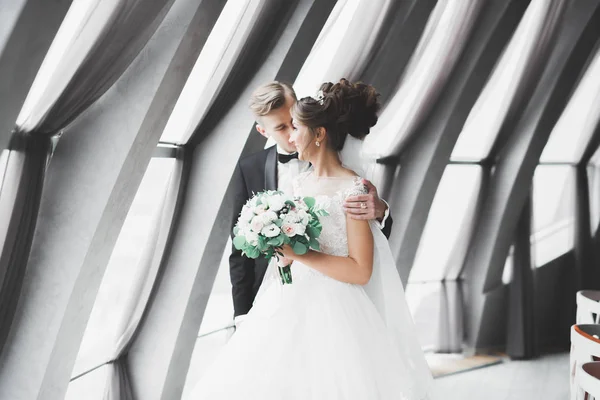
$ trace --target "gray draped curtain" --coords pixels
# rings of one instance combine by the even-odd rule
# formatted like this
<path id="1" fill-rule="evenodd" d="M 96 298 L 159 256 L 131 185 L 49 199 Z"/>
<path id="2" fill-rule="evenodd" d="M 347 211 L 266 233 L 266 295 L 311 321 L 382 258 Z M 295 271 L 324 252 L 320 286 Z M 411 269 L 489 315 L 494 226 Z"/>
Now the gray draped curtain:
<path id="1" fill-rule="evenodd" d="M 65 15 L 73 0 L 56 0 L 51 2 L 46 0 L 6 0 L 0 7 L 0 18 L 1 24 L 0 35 L 0 151 L 7 149 L 16 119 L 34 79 Z"/>
<path id="2" fill-rule="evenodd" d="M 35 229 L 40 198 L 43 189 L 45 169 L 51 157 L 52 141 L 63 129 L 110 88 L 137 55 L 157 28 L 174 0 L 136 1 L 122 0 L 117 4 L 98 38 L 89 38 L 94 44 L 62 92 L 57 96 L 53 94 L 57 99 L 46 111 L 43 104 L 32 107 L 31 113 L 39 115 L 40 119 L 23 118 L 28 128 L 17 126 L 10 143 L 5 176 L 0 194 L 0 226 L 7 227 L 10 233 L 2 245 L 2 252 L 0 256 L 0 349 L 3 345 L 10 328 L 27 264 L 31 243 Z"/>

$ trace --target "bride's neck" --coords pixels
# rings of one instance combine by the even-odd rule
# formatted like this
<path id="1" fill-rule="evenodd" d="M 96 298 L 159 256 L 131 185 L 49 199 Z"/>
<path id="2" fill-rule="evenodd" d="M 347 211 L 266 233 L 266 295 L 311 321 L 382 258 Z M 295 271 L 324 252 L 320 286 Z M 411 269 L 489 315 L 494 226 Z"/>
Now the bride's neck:
<path id="1" fill-rule="evenodd" d="M 339 176 L 341 171 L 343 170 L 343 167 L 337 152 L 331 151 L 323 151 L 316 156 L 314 160 L 310 160 L 313 167 L 313 174 L 317 177 L 332 177 Z"/>

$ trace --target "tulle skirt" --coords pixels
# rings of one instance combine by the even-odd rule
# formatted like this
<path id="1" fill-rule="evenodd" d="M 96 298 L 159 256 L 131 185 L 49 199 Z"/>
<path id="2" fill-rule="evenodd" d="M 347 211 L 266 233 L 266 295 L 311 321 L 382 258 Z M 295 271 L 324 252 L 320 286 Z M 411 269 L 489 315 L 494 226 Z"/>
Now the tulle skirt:
<path id="1" fill-rule="evenodd" d="M 297 262 L 292 265 L 293 284 L 283 286 L 273 277 L 266 282 L 251 311 L 192 392 L 190 399 L 197 400 L 243 399 L 251 400 L 422 400 L 409 397 L 411 382 L 411 366 L 396 352 L 383 320 L 362 286 L 343 283 L 330 278 Z"/>

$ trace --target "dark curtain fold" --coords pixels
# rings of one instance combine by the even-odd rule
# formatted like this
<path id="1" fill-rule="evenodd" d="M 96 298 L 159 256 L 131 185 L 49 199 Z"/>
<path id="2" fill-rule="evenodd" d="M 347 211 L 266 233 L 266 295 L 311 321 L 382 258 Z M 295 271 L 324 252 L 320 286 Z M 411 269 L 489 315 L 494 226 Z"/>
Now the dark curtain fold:
<path id="1" fill-rule="evenodd" d="M 0 354 L 9 333 L 21 290 L 27 262 L 34 234 L 46 168 L 51 156 L 52 144 L 52 139 L 45 136 L 36 136 L 17 131 L 13 133 L 9 147 L 9 165 L 16 165 L 20 170 L 18 175 L 8 171 L 5 177 L 4 186 L 11 185 L 14 197 L 7 190 L 0 194 L 0 206 L 12 205 L 12 210 L 5 214 L 6 220 L 0 220 L 0 225 L 6 226 L 7 232 L 0 256 Z"/>
<path id="2" fill-rule="evenodd" d="M 105 388 L 105 391 L 103 396 L 103 400 L 136 400 L 130 382 L 127 364 L 126 362 L 118 361 L 114 361 L 111 365 L 112 373 L 109 372 L 108 383 Z"/>
<path id="3" fill-rule="evenodd" d="M 531 243 L 530 239 L 532 219 L 532 191 L 524 206 L 519 218 L 515 232 L 512 280 L 509 286 L 507 329 L 507 354 L 514 359 L 529 359 L 538 355 L 538 350 L 536 346 L 534 300 L 535 291 L 533 267 L 531 261 Z"/>
<path id="4" fill-rule="evenodd" d="M 398 85 L 408 63 L 415 50 L 424 31 L 430 16 L 437 3 L 437 0 L 412 0 L 397 2 L 392 4 L 377 40 L 373 54 L 359 79 L 372 85 L 379 91 L 381 102 L 385 104 L 392 96 Z"/>
<path id="5" fill-rule="evenodd" d="M 0 278 L 3 277 L 0 292 L 0 349 L 2 348 L 9 332 L 25 274 L 36 224 L 39 205 L 42 193 L 46 168 L 49 161 L 53 138 L 68 124 L 75 119 L 107 90 L 109 89 L 142 49 L 163 19 L 173 0 L 156 0 L 152 1 L 138 0 L 136 1 L 123 1 L 113 20 L 105 28 L 94 47 L 77 71 L 73 79 L 41 122 L 37 124 L 38 128 L 30 132 L 15 130 L 12 137 L 6 175 L 9 179 L 4 180 L 0 215 L 10 215 L 9 221 L 0 221 L 0 223 L 9 223 L 10 237 L 3 246 L 0 256 Z M 17 194 L 11 199 L 7 199 L 8 184 Z M 17 155 L 24 157 L 24 162 L 18 162 Z"/>
<path id="6" fill-rule="evenodd" d="M 586 164 L 581 164 L 575 167 L 576 178 L 575 185 L 576 190 L 575 197 L 575 228 L 574 247 L 576 279 L 578 289 L 596 289 L 600 287 L 598 269 L 594 259 L 593 244 L 591 234 L 591 222 L 588 171 Z"/>

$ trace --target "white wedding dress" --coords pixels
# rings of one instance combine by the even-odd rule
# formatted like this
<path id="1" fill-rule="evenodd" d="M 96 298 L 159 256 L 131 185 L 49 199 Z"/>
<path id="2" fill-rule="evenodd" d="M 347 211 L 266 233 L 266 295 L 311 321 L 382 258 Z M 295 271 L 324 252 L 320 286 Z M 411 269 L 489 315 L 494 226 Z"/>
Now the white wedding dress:
<path id="1" fill-rule="evenodd" d="M 394 266 L 392 275 L 381 274 L 381 267 L 375 264 L 372 282 L 376 287 L 369 296 L 369 287 L 340 282 L 298 262 L 294 262 L 291 267 L 293 284 L 281 285 L 272 262 L 250 312 L 224 348 L 222 352 L 197 385 L 189 398 L 195 400 L 391 400 L 422 400 L 430 398 L 430 375 L 422 353 L 414 336 L 414 329 L 405 302 L 401 284 Z M 294 183 L 295 195 L 316 197 L 317 204 L 329 211 L 329 216 L 321 217 L 323 228 L 319 242 L 323 252 L 338 256 L 348 256 L 346 221 L 342 206 L 345 197 L 361 191 L 360 178 L 315 178 L 310 171 L 299 176 Z M 376 245 L 375 263 L 381 262 L 380 248 L 382 244 L 388 248 L 387 242 L 379 230 L 372 227 Z M 395 294 L 386 294 L 386 281 L 395 279 L 394 284 L 399 285 Z M 403 302 L 401 308 L 375 303 L 385 301 Z M 394 313 L 393 317 L 387 318 L 385 313 Z"/>

